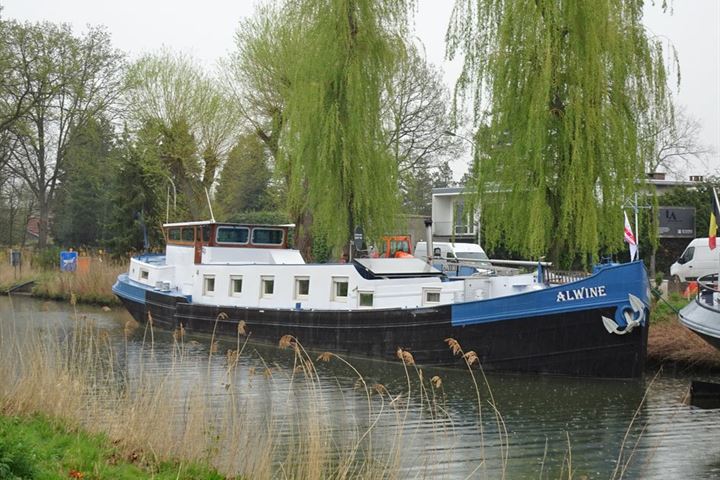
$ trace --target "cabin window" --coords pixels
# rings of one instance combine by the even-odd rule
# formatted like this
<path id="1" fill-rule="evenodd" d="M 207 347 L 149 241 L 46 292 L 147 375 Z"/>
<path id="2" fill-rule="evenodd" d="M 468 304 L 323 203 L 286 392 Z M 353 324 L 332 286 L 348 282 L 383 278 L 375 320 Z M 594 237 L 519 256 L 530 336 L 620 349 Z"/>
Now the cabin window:
<path id="1" fill-rule="evenodd" d="M 274 277 L 267 276 L 269 277 L 262 277 L 261 294 L 262 297 L 269 297 L 273 295 L 274 291 Z"/>
<path id="2" fill-rule="evenodd" d="M 374 296 L 373 292 L 359 292 L 358 295 L 358 303 L 359 307 L 371 307 L 373 306 Z"/>
<path id="3" fill-rule="evenodd" d="M 181 237 L 180 228 L 176 227 L 174 228 L 170 228 L 168 231 L 168 239 L 172 241 L 180 241 Z"/>
<path id="4" fill-rule="evenodd" d="M 217 243 L 224 243 L 247 244 L 248 242 L 249 230 L 247 227 L 225 226 L 217 228 Z"/>
<path id="5" fill-rule="evenodd" d="M 229 291 L 230 296 L 239 296 L 242 292 L 242 276 L 238 276 L 232 275 L 230 278 L 230 293 Z"/>
<path id="6" fill-rule="evenodd" d="M 346 301 L 348 294 L 348 281 L 347 277 L 333 277 L 333 300 L 340 301 Z"/>
<path id="7" fill-rule="evenodd" d="M 424 305 L 432 305 L 440 303 L 440 289 L 423 289 L 423 301 Z"/>
<path id="8" fill-rule="evenodd" d="M 252 243 L 260 245 L 282 245 L 284 238 L 284 234 L 283 230 L 277 229 L 254 228 L 252 235 Z"/>
<path id="9" fill-rule="evenodd" d="M 203 295 L 210 296 L 214 295 L 215 289 L 215 275 L 204 275 L 203 280 Z"/>
<path id="10" fill-rule="evenodd" d="M 149 271 L 144 269 L 141 269 L 140 271 L 140 275 L 141 279 L 145 279 L 145 280 L 149 278 Z"/>
<path id="11" fill-rule="evenodd" d="M 309 287 L 310 281 L 309 277 L 295 277 L 295 299 L 303 299 L 308 297 L 309 293 Z"/>
<path id="12" fill-rule="evenodd" d="M 208 225 L 201 227 L 202 233 L 202 241 L 206 243 L 210 242 L 211 236 L 211 227 Z"/>
<path id="13" fill-rule="evenodd" d="M 192 227 L 185 227 L 183 228 L 182 229 L 182 241 L 185 242 L 194 242 L 194 228 Z"/>

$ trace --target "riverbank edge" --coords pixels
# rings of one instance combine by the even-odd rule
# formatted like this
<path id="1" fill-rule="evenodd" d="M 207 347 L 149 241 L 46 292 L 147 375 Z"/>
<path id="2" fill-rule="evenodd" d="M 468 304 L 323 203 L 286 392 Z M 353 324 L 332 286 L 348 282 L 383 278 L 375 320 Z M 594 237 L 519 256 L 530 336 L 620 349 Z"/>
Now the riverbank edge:
<path id="1" fill-rule="evenodd" d="M 123 306 L 121 302 L 115 295 L 99 294 L 95 292 L 88 294 L 81 291 L 63 291 L 51 288 L 52 280 L 48 276 L 40 275 L 41 276 L 24 278 L 20 281 L 7 284 L 0 284 L 0 295 L 6 296 L 11 294 L 13 289 L 28 282 L 33 282 L 34 284 L 29 292 L 23 292 L 13 293 L 16 295 L 26 295 L 43 300 L 49 300 L 61 302 L 75 302 L 81 304 L 97 306 L 102 307 L 107 306 L 118 307 Z"/>
<path id="2" fill-rule="evenodd" d="M 218 480 L 226 478 L 210 466 L 197 463 L 188 463 L 178 459 L 159 461 L 139 448 L 124 457 L 104 434 L 91 433 L 75 427 L 61 419 L 38 415 L 18 416 L 1 413 L 0 418 L 0 472 L 10 475 L 9 478 L 112 478 L 120 480 L 126 479 L 149 478 L 161 480 L 201 478 L 211 480 Z"/>

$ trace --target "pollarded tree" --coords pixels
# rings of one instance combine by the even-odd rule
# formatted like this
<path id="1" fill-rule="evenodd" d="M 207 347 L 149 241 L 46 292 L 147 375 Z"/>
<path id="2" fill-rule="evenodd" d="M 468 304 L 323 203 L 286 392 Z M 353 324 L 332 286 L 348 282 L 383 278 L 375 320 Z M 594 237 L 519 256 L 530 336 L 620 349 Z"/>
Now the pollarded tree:
<path id="1" fill-rule="evenodd" d="M 391 78 L 396 60 L 404 51 L 402 39 L 405 33 L 407 8 L 407 0 L 307 0 L 302 2 L 297 12 L 302 19 L 304 53 L 294 64 L 291 76 L 293 80 L 286 102 L 287 133 L 282 140 L 282 150 L 285 154 L 284 168 L 291 167 L 289 190 L 290 202 L 310 210 L 314 217 L 314 227 L 324 232 L 334 246 L 345 246 L 355 225 L 362 225 L 370 237 L 387 231 L 398 206 L 397 185 L 397 168 L 386 146 L 382 120 L 381 96 Z"/>
<path id="2" fill-rule="evenodd" d="M 202 187 L 209 189 L 215 181 L 217 173 L 239 130 L 240 124 L 239 110 L 224 94 L 215 79 L 209 77 L 192 58 L 167 51 L 145 55 L 132 65 L 128 73 L 128 104 L 139 129 L 151 123 L 161 124 L 167 132 L 178 131 L 182 125 L 197 145 L 198 158 L 191 154 L 176 161 L 187 163 L 175 171 L 194 172 L 193 177 L 175 178 L 183 185 L 193 185 L 193 191 L 188 199 L 192 203 L 204 204 L 205 194 Z M 196 162 L 200 159 L 200 170 L 196 172 Z"/>
<path id="3" fill-rule="evenodd" d="M 486 242 L 492 247 L 502 240 L 509 249 L 527 255 L 539 256 L 549 252 L 555 260 L 586 262 L 590 256 L 596 258 L 600 249 L 618 250 L 622 245 L 621 205 L 637 188 L 643 176 L 644 160 L 639 143 L 639 126 L 672 115 L 661 45 L 649 39 L 642 22 L 643 2 L 639 0 L 457 0 L 447 35 L 449 57 L 463 53 L 466 61 L 457 88 L 474 100 L 476 121 L 488 120 L 488 136 L 478 140 L 484 146 L 474 182 L 480 193 Z"/>

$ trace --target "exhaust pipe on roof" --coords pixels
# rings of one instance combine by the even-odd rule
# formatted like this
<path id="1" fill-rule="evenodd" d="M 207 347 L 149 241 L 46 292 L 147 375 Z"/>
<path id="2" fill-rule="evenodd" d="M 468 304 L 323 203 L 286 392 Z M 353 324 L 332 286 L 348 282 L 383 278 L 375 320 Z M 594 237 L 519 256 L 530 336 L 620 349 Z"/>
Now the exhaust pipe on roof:
<path id="1" fill-rule="evenodd" d="M 426 233 L 427 239 L 426 241 L 427 259 L 428 264 L 432 265 L 433 253 L 432 227 L 432 220 L 426 218 L 424 221 L 426 229 Z"/>

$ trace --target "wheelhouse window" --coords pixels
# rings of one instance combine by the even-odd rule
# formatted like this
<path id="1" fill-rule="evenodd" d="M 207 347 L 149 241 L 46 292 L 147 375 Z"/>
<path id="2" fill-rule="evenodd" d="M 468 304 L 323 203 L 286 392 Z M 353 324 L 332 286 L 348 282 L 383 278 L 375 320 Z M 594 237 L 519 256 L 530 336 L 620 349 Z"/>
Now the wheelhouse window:
<path id="1" fill-rule="evenodd" d="M 230 226 L 221 226 L 217 228 L 217 243 L 244 244 L 248 244 L 249 231 L 248 227 Z"/>
<path id="2" fill-rule="evenodd" d="M 180 228 L 176 227 L 168 229 L 168 239 L 171 241 L 180 241 L 181 239 L 181 235 Z"/>
<path id="3" fill-rule="evenodd" d="M 140 271 L 140 275 L 141 279 L 145 279 L 145 280 L 149 278 L 149 271 L 144 269 L 141 269 Z"/>
<path id="4" fill-rule="evenodd" d="M 266 297 L 271 297 L 274 292 L 274 277 L 270 276 L 261 278 L 261 296 L 265 298 Z"/>
<path id="5" fill-rule="evenodd" d="M 423 289 L 423 305 L 435 305 L 440 303 L 440 289 Z"/>
<path id="6" fill-rule="evenodd" d="M 230 275 L 230 287 L 229 296 L 238 296 L 242 293 L 242 289 L 243 281 L 242 276 Z"/>
<path id="7" fill-rule="evenodd" d="M 348 294 L 348 277 L 333 277 L 333 300 L 338 301 L 346 301 Z"/>
<path id="8" fill-rule="evenodd" d="M 182 230 L 182 241 L 185 242 L 194 242 L 194 227 L 183 227 Z"/>
<path id="9" fill-rule="evenodd" d="M 295 299 L 304 299 L 308 298 L 309 294 L 309 287 L 310 281 L 309 277 L 295 277 Z"/>
<path id="10" fill-rule="evenodd" d="M 202 237 L 202 241 L 205 243 L 209 243 L 211 238 L 211 228 L 209 225 L 205 225 L 201 227 Z"/>
<path id="11" fill-rule="evenodd" d="M 215 291 L 215 275 L 203 275 L 203 295 L 208 296 L 213 296 Z"/>
<path id="12" fill-rule="evenodd" d="M 259 245 L 282 245 L 284 240 L 284 234 L 283 230 L 279 229 L 259 228 L 254 228 L 252 234 L 252 243 Z"/>
<path id="13" fill-rule="evenodd" d="M 374 302 L 374 296 L 373 292 L 358 292 L 358 303 L 359 307 L 372 307 Z"/>

